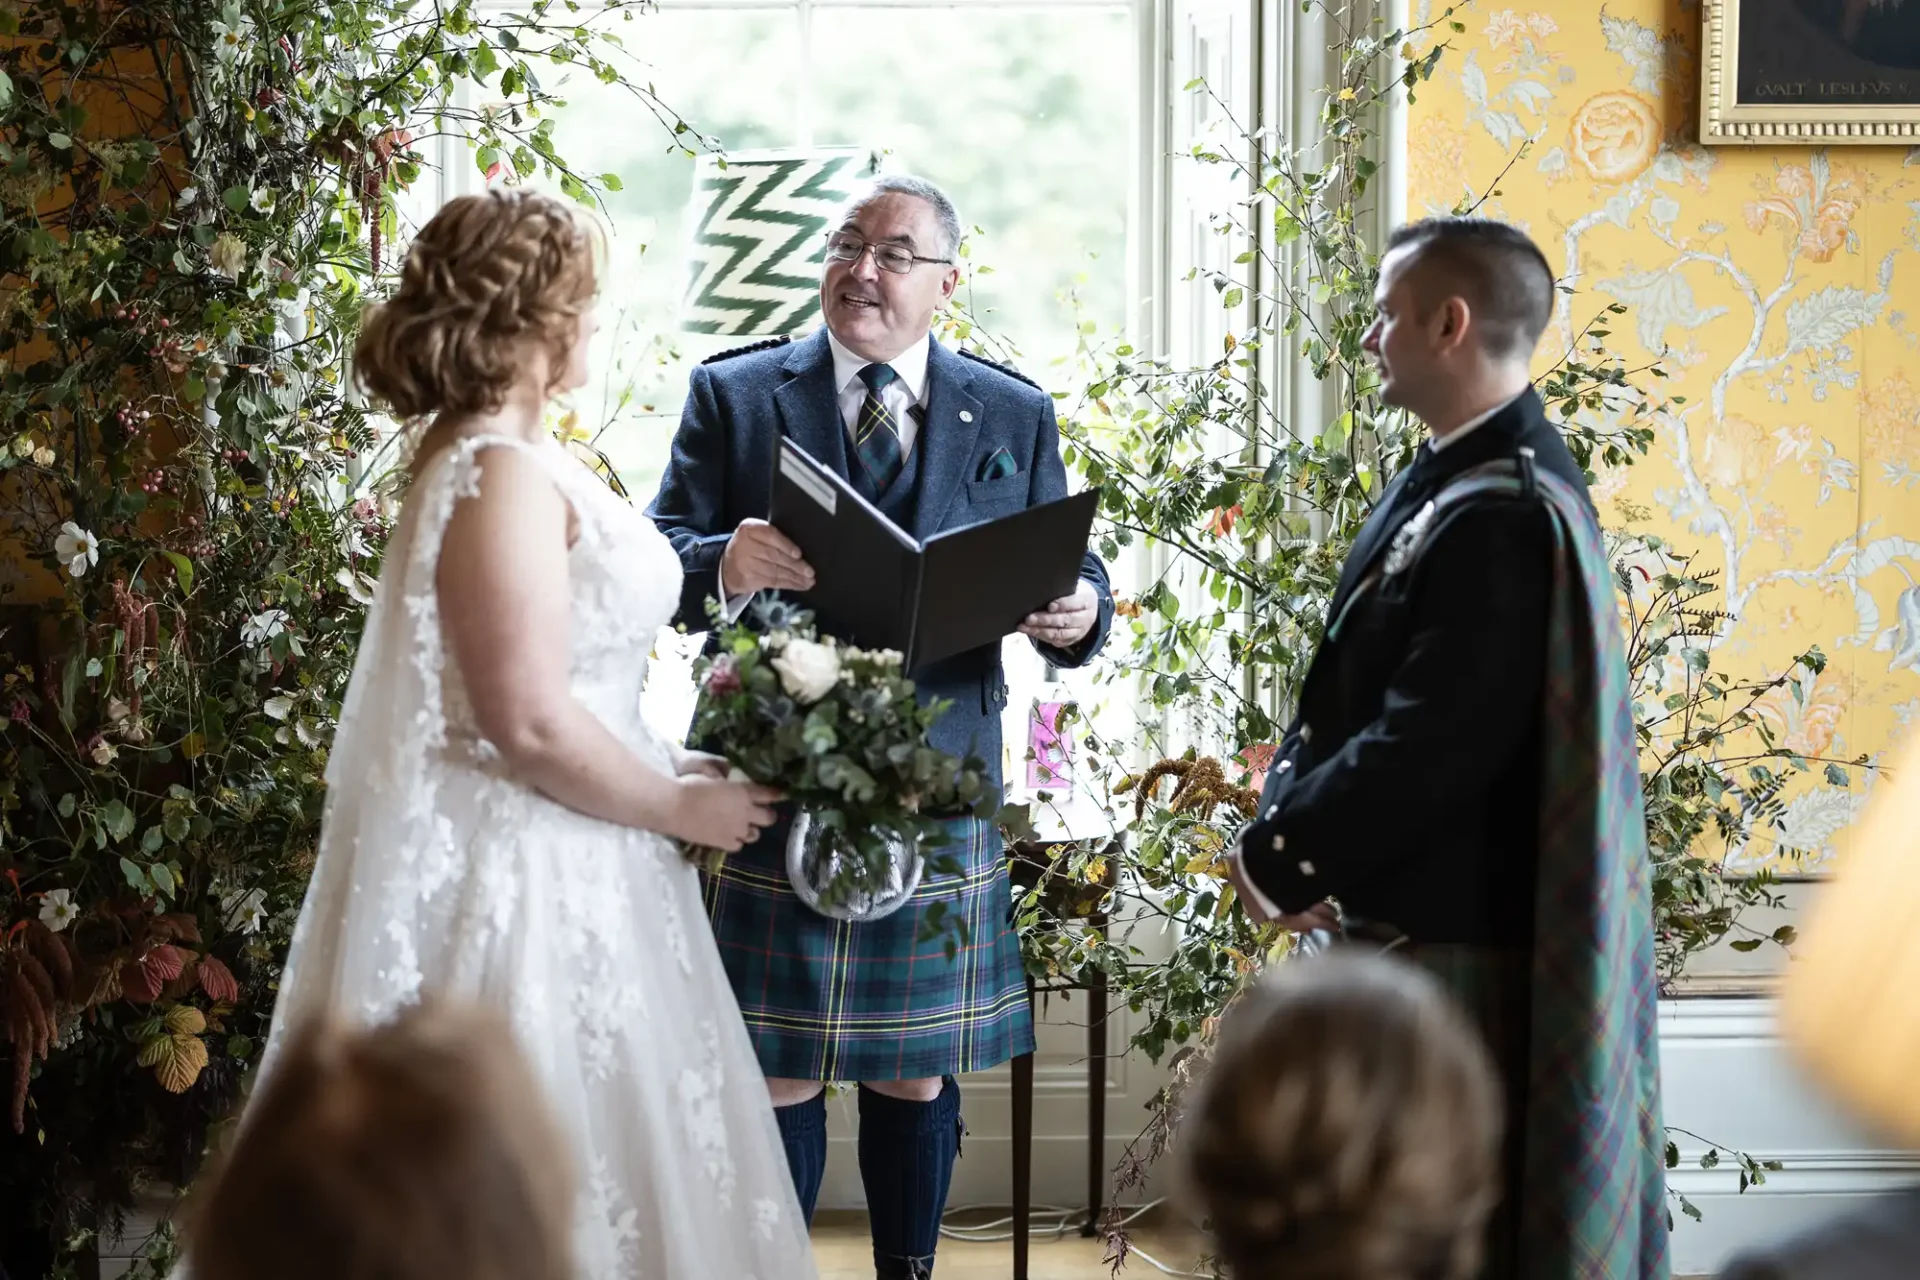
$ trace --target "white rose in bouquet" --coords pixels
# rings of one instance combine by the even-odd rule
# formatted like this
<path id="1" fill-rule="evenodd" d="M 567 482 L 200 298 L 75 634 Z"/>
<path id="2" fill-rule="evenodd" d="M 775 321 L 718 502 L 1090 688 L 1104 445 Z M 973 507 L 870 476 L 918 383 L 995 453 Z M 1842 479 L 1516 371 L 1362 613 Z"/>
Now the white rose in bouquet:
<path id="1" fill-rule="evenodd" d="M 803 705 L 810 705 L 825 697 L 838 683 L 841 673 L 841 660 L 834 648 L 827 644 L 796 638 L 787 642 L 782 651 L 772 662 L 786 692 Z"/>

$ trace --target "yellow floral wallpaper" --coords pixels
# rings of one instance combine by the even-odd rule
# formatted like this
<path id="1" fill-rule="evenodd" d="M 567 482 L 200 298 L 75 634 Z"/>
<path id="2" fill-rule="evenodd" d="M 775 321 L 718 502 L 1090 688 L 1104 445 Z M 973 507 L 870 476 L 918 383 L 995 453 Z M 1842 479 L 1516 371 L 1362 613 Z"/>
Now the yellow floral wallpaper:
<path id="1" fill-rule="evenodd" d="M 1498 186 L 1481 211 L 1526 226 L 1572 289 L 1542 350 L 1555 354 L 1608 303 L 1631 307 L 1608 342 L 1635 364 L 1659 355 L 1682 402 L 1663 414 L 1650 457 L 1599 479 L 1595 495 L 1610 522 L 1656 533 L 1722 571 L 1724 627 L 1715 665 L 1739 678 L 1777 673 L 1793 654 L 1817 643 L 1831 663 L 1801 695 L 1777 697 L 1759 710 L 1784 742 L 1810 755 L 1883 757 L 1920 726 L 1920 314 L 1920 149 L 1701 148 L 1697 143 L 1699 7 L 1674 0 L 1551 1 L 1526 8 L 1464 8 L 1435 78 L 1410 110 L 1410 212 L 1443 213 Z M 1816 874 L 1842 846 L 1868 787 L 1834 788 L 1814 777 L 1791 793 L 1781 834 L 1728 852 L 1729 865 Z"/>

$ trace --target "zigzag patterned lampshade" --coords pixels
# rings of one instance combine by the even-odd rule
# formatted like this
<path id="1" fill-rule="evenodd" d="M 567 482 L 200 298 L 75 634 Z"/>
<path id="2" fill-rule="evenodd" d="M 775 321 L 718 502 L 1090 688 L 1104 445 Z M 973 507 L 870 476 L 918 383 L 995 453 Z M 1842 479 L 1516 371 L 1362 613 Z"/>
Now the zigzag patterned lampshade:
<path id="1" fill-rule="evenodd" d="M 831 220 L 864 180 L 878 170 L 876 154 L 857 148 L 762 151 L 730 155 L 723 169 L 714 156 L 702 157 L 697 163 L 688 223 L 692 228 L 680 326 L 683 332 L 746 336 L 795 334 L 810 326 L 817 313 L 822 244 Z"/>

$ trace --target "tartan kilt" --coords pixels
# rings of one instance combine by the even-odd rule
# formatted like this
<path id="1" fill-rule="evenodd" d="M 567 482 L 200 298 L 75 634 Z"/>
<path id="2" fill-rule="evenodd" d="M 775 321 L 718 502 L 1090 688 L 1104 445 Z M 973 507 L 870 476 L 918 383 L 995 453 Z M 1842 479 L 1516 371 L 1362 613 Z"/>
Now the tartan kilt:
<path id="1" fill-rule="evenodd" d="M 783 822 L 703 877 L 704 896 L 715 939 L 763 1070 L 769 1077 L 844 1082 L 933 1078 L 987 1069 L 1034 1049 L 1032 1018 L 1019 946 L 1012 924 L 1013 899 L 1004 845 L 996 825 L 964 816 L 946 822 L 949 844 L 932 857 L 951 856 L 961 864 L 961 875 L 928 873 L 904 907 L 882 919 L 857 924 L 833 920 L 808 909 L 791 890 L 784 867 L 788 825 Z M 967 924 L 967 937 L 950 960 L 942 936 L 919 942 L 925 914 L 936 902 Z"/>
<path id="2" fill-rule="evenodd" d="M 1450 944 L 1405 946 L 1396 953 L 1432 975 L 1453 997 L 1485 1042 L 1501 1077 L 1504 1133 L 1501 1198 L 1487 1226 L 1485 1258 L 1477 1280 L 1522 1280 L 1519 1230 L 1527 1188 L 1525 1175 L 1530 1049 L 1532 951 L 1528 948 L 1501 948 Z"/>

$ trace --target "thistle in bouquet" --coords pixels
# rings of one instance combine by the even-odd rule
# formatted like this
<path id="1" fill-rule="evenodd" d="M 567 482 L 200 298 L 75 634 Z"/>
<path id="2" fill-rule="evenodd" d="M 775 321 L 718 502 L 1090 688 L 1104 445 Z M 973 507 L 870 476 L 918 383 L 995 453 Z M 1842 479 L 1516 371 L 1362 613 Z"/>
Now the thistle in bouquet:
<path id="1" fill-rule="evenodd" d="M 699 694 L 693 737 L 702 747 L 725 757 L 737 774 L 785 793 L 787 803 L 823 830 L 821 843 L 837 860 L 821 887 L 824 906 L 883 894 L 899 843 L 919 853 L 936 872 L 958 872 L 955 858 L 941 853 L 948 819 L 969 814 L 990 819 L 994 809 L 981 760 L 954 756 L 929 745 L 929 732 L 950 703 L 921 704 L 897 651 L 860 649 L 819 633 L 812 614 L 776 599 L 761 602 L 740 622 L 713 621 L 718 640 L 694 667 Z M 703 850 L 699 853 L 711 866 L 719 855 Z"/>

